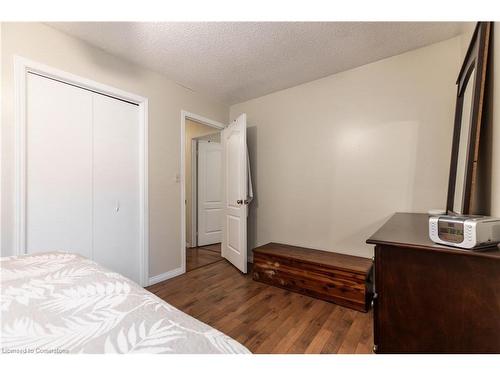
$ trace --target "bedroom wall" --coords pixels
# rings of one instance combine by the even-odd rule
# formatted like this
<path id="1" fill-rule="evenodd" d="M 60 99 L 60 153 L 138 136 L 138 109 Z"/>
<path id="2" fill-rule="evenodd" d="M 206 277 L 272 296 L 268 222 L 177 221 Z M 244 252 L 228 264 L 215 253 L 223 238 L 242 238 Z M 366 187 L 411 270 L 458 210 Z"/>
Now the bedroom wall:
<path id="1" fill-rule="evenodd" d="M 248 116 L 248 140 L 256 198 L 250 207 L 249 224 L 249 248 L 273 241 L 368 257 L 372 257 L 372 247 L 363 242 L 395 211 L 427 212 L 430 208 L 445 208 L 455 102 L 455 82 L 461 60 L 461 37 L 445 41 L 242 103 L 231 106 L 230 113 L 231 120 L 244 111 Z"/>
<path id="2" fill-rule="evenodd" d="M 223 123 L 227 122 L 229 107 L 174 83 L 164 76 L 154 72 L 124 61 L 92 46 L 43 24 L 37 23 L 2 23 L 2 30 L 2 163 L 2 235 L 1 250 L 2 256 L 12 254 L 13 248 L 13 175 L 14 171 L 13 66 L 13 56 L 17 55 L 149 98 L 149 174 L 150 240 L 150 277 L 181 267 L 180 210 L 180 184 L 176 179 L 180 171 L 180 121 L 182 109 Z"/>

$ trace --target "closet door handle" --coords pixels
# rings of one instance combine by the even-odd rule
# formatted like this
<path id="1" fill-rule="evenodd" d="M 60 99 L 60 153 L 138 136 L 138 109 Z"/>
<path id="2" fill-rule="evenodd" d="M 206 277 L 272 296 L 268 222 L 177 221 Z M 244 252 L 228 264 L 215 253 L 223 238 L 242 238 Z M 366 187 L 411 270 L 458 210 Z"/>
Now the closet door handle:
<path id="1" fill-rule="evenodd" d="M 120 208 L 120 203 L 117 199 L 116 203 L 116 207 L 115 208 L 116 212 L 119 212 Z"/>

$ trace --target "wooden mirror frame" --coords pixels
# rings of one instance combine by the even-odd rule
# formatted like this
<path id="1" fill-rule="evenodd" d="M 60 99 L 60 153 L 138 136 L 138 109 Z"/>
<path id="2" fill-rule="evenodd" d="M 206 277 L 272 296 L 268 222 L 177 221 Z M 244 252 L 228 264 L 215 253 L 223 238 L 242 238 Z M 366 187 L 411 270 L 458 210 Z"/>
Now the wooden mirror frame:
<path id="1" fill-rule="evenodd" d="M 481 126 L 485 110 L 484 99 L 489 45 L 492 22 L 478 22 L 476 26 L 457 80 L 457 94 L 450 171 L 448 188 L 447 205 L 446 207 L 449 214 L 460 214 L 465 215 L 470 214 L 472 203 L 473 190 L 476 188 L 477 170 L 477 164 L 479 152 L 479 142 Z M 471 72 L 475 68 L 475 73 L 474 86 L 472 95 L 471 118 L 470 130 L 466 154 L 465 171 L 464 190 L 461 213 L 454 212 L 454 203 L 457 168 L 460 142 L 460 138 L 464 100 L 464 96 Z"/>

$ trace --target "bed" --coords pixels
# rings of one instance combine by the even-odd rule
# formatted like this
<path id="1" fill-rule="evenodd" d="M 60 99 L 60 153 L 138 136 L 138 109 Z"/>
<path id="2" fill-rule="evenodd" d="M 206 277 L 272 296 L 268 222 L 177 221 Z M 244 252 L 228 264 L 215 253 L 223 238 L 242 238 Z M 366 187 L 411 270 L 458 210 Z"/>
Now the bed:
<path id="1" fill-rule="evenodd" d="M 224 334 L 175 308 L 120 274 L 114 273 L 79 255 L 61 252 L 51 252 L 25 256 L 0 258 L 1 274 L 1 327 L 0 346 L 3 353 L 248 353 L 248 349 Z"/>

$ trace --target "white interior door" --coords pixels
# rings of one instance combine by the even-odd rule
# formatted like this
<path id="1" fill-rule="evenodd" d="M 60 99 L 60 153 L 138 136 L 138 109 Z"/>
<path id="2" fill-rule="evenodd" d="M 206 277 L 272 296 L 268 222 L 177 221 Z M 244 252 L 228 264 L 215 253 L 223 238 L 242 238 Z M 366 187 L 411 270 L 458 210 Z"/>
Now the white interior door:
<path id="1" fill-rule="evenodd" d="M 198 212 L 197 216 L 198 222 L 198 238 L 197 242 L 198 246 L 203 246 L 222 242 L 222 221 L 223 199 L 222 172 L 222 146 L 220 143 L 205 141 L 198 141 L 197 184 L 198 202 L 197 206 Z"/>
<path id="2" fill-rule="evenodd" d="M 61 250 L 77 253 L 91 258 L 92 235 L 92 93 L 57 81 L 29 73 L 27 77 L 26 119 L 26 253 Z"/>
<path id="3" fill-rule="evenodd" d="M 223 226 L 222 256 L 229 261 L 244 273 L 247 273 L 247 207 L 246 203 L 247 195 L 247 180 L 248 176 L 247 171 L 246 148 L 246 114 L 242 114 L 226 128 L 222 132 L 221 137 L 223 148 L 223 175 L 224 197 Z"/>
<path id="4" fill-rule="evenodd" d="M 94 137 L 93 154 L 94 164 L 93 189 L 94 193 L 93 208 L 94 228 L 93 259 L 100 264 L 131 279 L 140 284 L 140 201 L 139 168 L 139 109 L 136 105 L 98 94 L 93 94 L 93 113 Z"/>

